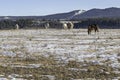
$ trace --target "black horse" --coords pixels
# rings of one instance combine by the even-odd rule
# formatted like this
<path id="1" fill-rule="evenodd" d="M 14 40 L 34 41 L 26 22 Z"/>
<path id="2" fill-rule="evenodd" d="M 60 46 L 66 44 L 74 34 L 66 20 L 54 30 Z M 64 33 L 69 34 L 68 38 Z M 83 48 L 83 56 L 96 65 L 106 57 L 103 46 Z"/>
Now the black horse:
<path id="1" fill-rule="evenodd" d="M 99 32 L 99 28 L 98 25 L 94 24 L 90 25 L 88 27 L 88 35 L 92 33 L 90 32 L 94 30 L 96 32 L 94 33 Z"/>

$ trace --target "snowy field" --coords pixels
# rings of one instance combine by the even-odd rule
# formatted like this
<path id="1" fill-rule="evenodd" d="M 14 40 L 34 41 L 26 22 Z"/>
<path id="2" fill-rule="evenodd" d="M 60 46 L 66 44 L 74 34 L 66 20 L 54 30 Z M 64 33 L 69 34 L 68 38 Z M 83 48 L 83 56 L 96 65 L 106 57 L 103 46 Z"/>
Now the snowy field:
<path id="1" fill-rule="evenodd" d="M 94 32 L 90 35 L 87 34 L 87 29 L 80 29 L 66 30 L 60 29 L 62 30 L 52 29 L 42 29 L 34 30 L 36 29 L 32 30 L 1 30 L 0 33 L 0 80 L 99 80 L 97 79 L 102 80 L 104 79 L 109 80 L 119 80 L 120 78 L 120 29 L 101 29 L 100 32 L 95 34 Z"/>

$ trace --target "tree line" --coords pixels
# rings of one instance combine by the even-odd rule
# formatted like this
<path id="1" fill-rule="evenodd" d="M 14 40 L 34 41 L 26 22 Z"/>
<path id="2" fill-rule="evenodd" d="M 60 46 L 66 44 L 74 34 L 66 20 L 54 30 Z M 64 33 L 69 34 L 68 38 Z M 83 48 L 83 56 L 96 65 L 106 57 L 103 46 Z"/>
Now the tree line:
<path id="1" fill-rule="evenodd" d="M 120 18 L 93 18 L 95 19 L 90 19 L 78 20 L 76 21 L 80 21 L 78 23 L 74 23 L 74 28 L 78 29 L 79 28 L 87 28 L 88 26 L 88 25 L 92 24 L 96 24 L 101 28 L 117 29 L 120 29 Z M 7 19 L 9 20 L 0 20 L 0 29 L 15 29 L 16 28 L 15 25 L 18 24 L 20 29 L 33 28 L 37 27 L 33 24 L 35 24 L 37 20 L 31 19 L 23 19 L 13 20 Z M 49 20 L 50 22 L 53 20 Z M 71 21 L 73 21 L 72 19 Z"/>
<path id="2" fill-rule="evenodd" d="M 31 19 L 20 19 L 18 20 L 0 20 L 0 29 L 16 29 L 16 26 L 14 25 L 18 24 L 19 26 L 19 28 L 30 28 L 32 23 L 33 23 Z"/>
<path id="3" fill-rule="evenodd" d="M 76 25 L 73 27 L 78 28 L 87 28 L 88 26 L 88 25 L 92 24 L 96 24 L 101 28 L 115 29 L 120 29 L 120 18 L 96 18 L 92 19 L 86 19 L 82 20 L 78 23 L 73 24 Z"/>

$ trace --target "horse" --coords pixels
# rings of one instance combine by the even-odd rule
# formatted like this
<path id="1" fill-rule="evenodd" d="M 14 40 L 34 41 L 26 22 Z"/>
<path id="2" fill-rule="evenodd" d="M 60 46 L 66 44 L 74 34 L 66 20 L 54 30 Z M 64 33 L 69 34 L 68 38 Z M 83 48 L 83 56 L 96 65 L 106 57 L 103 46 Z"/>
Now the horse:
<path id="1" fill-rule="evenodd" d="M 18 24 L 15 25 L 16 30 L 18 30 L 20 28 Z"/>
<path id="2" fill-rule="evenodd" d="M 67 23 L 61 22 L 57 22 L 59 21 L 55 22 L 50 22 L 50 24 L 51 28 L 60 29 L 67 29 L 68 25 L 67 27 Z"/>
<path id="3" fill-rule="evenodd" d="M 90 32 L 94 30 L 96 32 L 94 33 L 99 32 L 99 28 L 98 25 L 94 24 L 90 25 L 88 27 L 88 35 L 92 33 Z"/>
<path id="4" fill-rule="evenodd" d="M 43 22 L 39 24 L 38 23 L 38 28 L 43 29 L 48 29 L 50 26 L 48 22 Z"/>
<path id="5" fill-rule="evenodd" d="M 68 30 L 69 29 L 73 29 L 74 25 L 72 22 L 68 22 L 67 25 Z"/>
<path id="6" fill-rule="evenodd" d="M 47 29 L 50 27 L 49 23 L 47 22 L 45 23 L 44 24 L 44 28 Z"/>

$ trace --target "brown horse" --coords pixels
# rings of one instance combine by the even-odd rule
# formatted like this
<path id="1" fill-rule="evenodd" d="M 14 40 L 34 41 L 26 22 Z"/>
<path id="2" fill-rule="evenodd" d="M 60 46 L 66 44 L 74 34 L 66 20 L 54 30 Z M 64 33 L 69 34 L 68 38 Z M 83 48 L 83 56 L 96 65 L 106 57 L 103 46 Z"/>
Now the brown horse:
<path id="1" fill-rule="evenodd" d="M 91 24 L 93 25 L 89 25 L 88 28 L 88 35 L 92 33 L 90 32 L 94 30 L 96 32 L 94 33 L 99 32 L 99 27 L 95 24 Z"/>

